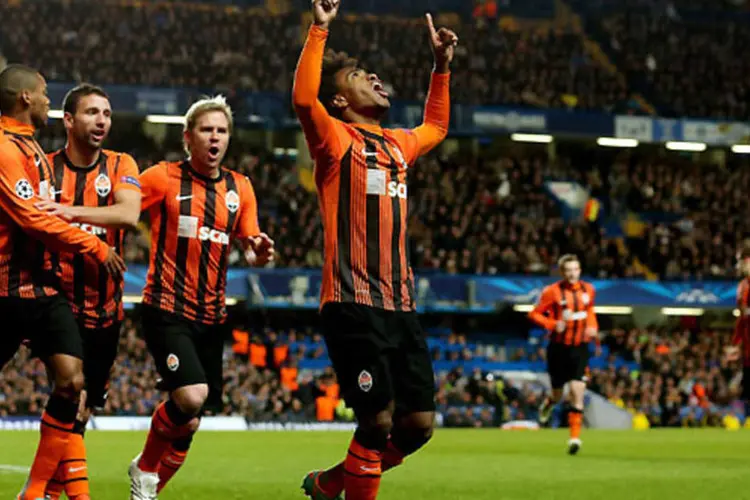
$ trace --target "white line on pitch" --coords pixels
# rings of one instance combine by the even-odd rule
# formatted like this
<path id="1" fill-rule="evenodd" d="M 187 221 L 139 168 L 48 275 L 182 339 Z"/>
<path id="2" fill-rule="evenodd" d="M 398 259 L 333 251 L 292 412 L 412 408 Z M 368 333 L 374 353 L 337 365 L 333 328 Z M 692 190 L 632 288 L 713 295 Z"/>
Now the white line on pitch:
<path id="1" fill-rule="evenodd" d="M 9 464 L 0 464 L 0 472 L 17 473 L 25 474 L 29 472 L 30 468 L 26 466 L 22 466 Z"/>

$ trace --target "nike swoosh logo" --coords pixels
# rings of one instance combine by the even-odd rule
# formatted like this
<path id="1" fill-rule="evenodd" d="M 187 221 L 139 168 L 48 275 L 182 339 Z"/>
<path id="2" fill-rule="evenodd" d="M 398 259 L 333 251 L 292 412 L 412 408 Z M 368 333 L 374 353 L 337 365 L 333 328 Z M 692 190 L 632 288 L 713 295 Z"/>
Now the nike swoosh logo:
<path id="1" fill-rule="evenodd" d="M 39 167 L 41 165 L 42 161 L 40 157 L 36 157 L 35 162 L 35 166 Z"/>
<path id="2" fill-rule="evenodd" d="M 375 151 L 371 152 L 372 151 L 368 151 L 365 149 L 363 149 L 362 152 L 365 156 L 376 156 L 379 154 Z"/>
<path id="3" fill-rule="evenodd" d="M 84 470 L 87 468 L 84 465 L 83 467 L 71 468 L 69 468 L 69 473 L 73 473 Z"/>
<path id="4" fill-rule="evenodd" d="M 178 196 L 180 195 L 176 196 L 176 200 L 179 201 L 183 201 L 191 199 L 193 196 L 194 195 L 184 196 Z"/>

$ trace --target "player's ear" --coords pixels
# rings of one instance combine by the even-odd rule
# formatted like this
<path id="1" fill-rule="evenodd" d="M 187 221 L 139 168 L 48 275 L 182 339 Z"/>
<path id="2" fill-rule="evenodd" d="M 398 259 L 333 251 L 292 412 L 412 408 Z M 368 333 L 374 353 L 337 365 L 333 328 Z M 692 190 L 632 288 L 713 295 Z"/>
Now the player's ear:
<path id="1" fill-rule="evenodd" d="M 336 94 L 331 101 L 332 106 L 337 109 L 341 111 L 347 107 L 348 107 L 348 103 L 347 99 L 340 94 Z"/>
<path id="2" fill-rule="evenodd" d="M 68 128 L 72 128 L 73 126 L 73 116 L 70 112 L 65 112 L 63 117 L 63 121 L 66 129 Z"/>
<path id="3" fill-rule="evenodd" d="M 25 106 L 31 106 L 32 100 L 32 91 L 31 91 L 27 89 L 26 90 L 22 90 L 19 95 L 19 99 L 21 103 Z"/>

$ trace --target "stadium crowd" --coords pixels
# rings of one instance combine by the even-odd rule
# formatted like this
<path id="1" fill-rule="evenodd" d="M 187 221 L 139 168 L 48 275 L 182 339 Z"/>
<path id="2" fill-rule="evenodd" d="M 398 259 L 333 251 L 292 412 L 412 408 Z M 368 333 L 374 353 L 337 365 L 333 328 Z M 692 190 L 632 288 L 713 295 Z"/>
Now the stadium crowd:
<path id="1" fill-rule="evenodd" d="M 728 332 L 636 328 L 629 330 L 615 329 L 603 336 L 602 351 L 593 355 L 604 360 L 604 368 L 594 368 L 591 373 L 591 388 L 622 408 L 646 415 L 652 426 L 719 426 L 725 414 L 732 413 L 743 419 L 745 410 L 736 399 L 741 369 L 722 358 L 722 347 L 728 343 Z M 315 421 L 350 421 L 352 416 L 339 398 L 339 388 L 320 335 L 311 330 L 276 331 L 267 328 L 256 332 L 238 329 L 233 334 L 234 344 L 226 344 L 225 357 L 224 402 L 217 414 L 242 416 L 250 421 L 294 422 Z M 511 421 L 536 420 L 544 389 L 540 383 L 511 378 L 477 368 L 464 370 L 465 363 L 474 360 L 485 362 L 515 362 L 522 371 L 531 364 L 543 364 L 546 350 L 539 344 L 517 349 L 502 345 L 474 343 L 464 335 L 451 333 L 442 337 L 430 337 L 433 360 L 440 365 L 436 380 L 436 400 L 445 426 L 468 427 L 496 427 Z M 153 360 L 148 355 L 136 321 L 129 315 L 123 327 L 118 358 L 115 364 L 104 415 L 149 416 L 161 399 Z M 23 349 L 4 371 L 0 387 L 0 416 L 39 414 L 47 395 L 47 378 L 43 365 Z M 628 370 L 628 362 L 637 362 L 638 369 Z"/>

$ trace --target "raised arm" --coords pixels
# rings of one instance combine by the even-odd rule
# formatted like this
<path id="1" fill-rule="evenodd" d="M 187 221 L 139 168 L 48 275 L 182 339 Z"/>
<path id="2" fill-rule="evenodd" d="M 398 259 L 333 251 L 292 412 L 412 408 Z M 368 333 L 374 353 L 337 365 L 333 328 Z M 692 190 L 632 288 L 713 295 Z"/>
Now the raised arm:
<path id="1" fill-rule="evenodd" d="M 295 73 L 292 97 L 294 107 L 301 124 L 310 149 L 313 154 L 335 140 L 335 121 L 329 114 L 318 98 L 321 83 L 323 62 L 325 47 L 328 35 L 329 22 L 335 18 L 339 5 L 339 1 L 323 0 L 314 0 L 313 5 L 314 24 L 310 27 Z"/>

